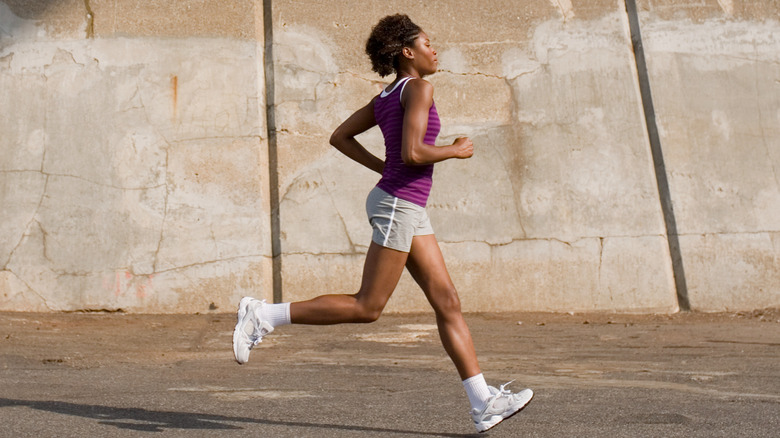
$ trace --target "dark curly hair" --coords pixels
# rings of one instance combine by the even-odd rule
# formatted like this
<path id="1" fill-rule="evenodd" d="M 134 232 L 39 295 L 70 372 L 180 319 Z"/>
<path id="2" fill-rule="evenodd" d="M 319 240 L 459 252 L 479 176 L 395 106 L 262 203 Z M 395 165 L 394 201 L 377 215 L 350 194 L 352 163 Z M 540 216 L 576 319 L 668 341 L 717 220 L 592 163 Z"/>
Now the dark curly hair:
<path id="1" fill-rule="evenodd" d="M 366 44 L 365 50 L 371 61 L 373 70 L 381 76 L 388 76 L 398 69 L 399 65 L 398 57 L 402 52 L 403 48 L 412 46 L 422 29 L 417 25 L 405 14 L 395 14 L 383 18 L 374 26 Z"/>

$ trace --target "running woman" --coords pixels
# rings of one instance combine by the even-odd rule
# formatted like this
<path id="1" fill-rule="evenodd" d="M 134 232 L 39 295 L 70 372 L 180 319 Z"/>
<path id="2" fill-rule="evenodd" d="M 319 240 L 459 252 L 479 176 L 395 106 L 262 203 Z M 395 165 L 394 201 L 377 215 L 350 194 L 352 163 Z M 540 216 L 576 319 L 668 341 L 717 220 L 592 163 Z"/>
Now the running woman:
<path id="1" fill-rule="evenodd" d="M 440 122 L 433 99 L 433 86 L 422 78 L 437 71 L 437 55 L 426 33 L 405 15 L 398 14 L 382 18 L 373 29 L 365 47 L 373 70 L 383 77 L 395 73 L 395 80 L 365 106 L 357 111 L 339 126 L 331 136 L 330 143 L 349 158 L 381 175 L 381 179 L 367 197 L 366 208 L 373 235 L 366 257 L 360 289 L 356 294 L 324 295 L 303 302 L 272 304 L 249 297 L 240 300 L 233 342 L 235 358 L 240 365 L 248 361 L 250 350 L 277 327 L 288 324 L 324 325 L 346 323 L 370 323 L 378 319 L 395 288 L 405 267 L 424 292 L 434 311 L 442 344 L 458 371 L 471 405 L 471 415 L 477 431 L 484 432 L 521 410 L 534 396 L 529 388 L 515 394 L 505 389 L 506 384 L 497 388 L 487 385 L 479 366 L 470 332 L 461 312 L 459 297 L 448 272 L 425 208 L 431 187 L 434 163 L 454 158 L 467 159 L 474 153 L 470 138 L 457 138 L 451 146 L 434 146 L 440 127 Z M 385 139 L 386 155 L 384 161 L 367 151 L 354 137 L 378 125 Z"/>

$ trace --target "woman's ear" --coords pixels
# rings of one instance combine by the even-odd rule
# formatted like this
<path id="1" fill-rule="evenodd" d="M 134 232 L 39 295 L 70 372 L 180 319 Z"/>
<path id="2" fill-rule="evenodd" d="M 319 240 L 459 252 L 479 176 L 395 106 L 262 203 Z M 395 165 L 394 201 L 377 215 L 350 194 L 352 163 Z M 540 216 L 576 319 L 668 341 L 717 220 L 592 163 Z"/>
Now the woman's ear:
<path id="1" fill-rule="evenodd" d="M 409 59 L 414 59 L 414 54 L 413 50 L 409 47 L 404 47 L 402 50 L 402 52 L 403 56 Z"/>

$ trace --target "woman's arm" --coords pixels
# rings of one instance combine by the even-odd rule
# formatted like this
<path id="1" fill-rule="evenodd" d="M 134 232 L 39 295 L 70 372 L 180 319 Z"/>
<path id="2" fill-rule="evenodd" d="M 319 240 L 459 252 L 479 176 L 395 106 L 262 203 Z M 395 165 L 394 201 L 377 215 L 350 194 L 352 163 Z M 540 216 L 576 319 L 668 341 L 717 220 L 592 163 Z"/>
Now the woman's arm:
<path id="1" fill-rule="evenodd" d="M 412 165 L 430 164 L 453 158 L 465 159 L 473 156 L 473 145 L 470 139 L 463 137 L 457 138 L 452 145 L 438 147 L 434 145 L 429 145 L 424 142 L 430 109 L 433 103 L 433 87 L 428 81 L 413 79 L 406 84 L 402 101 L 405 109 L 402 138 L 402 158 L 405 164 Z"/>
<path id="2" fill-rule="evenodd" d="M 368 168 L 382 175 L 384 167 L 384 161 L 372 154 L 361 145 L 354 137 L 377 125 L 374 114 L 374 101 L 372 100 L 369 104 L 355 112 L 334 131 L 330 139 L 330 144 L 350 158 Z"/>

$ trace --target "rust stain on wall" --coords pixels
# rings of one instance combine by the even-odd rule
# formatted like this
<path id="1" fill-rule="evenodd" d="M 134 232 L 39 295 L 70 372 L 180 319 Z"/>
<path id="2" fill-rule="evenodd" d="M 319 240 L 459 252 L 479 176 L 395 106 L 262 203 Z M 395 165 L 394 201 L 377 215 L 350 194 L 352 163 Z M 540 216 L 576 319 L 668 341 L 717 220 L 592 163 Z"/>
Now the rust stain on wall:
<path id="1" fill-rule="evenodd" d="M 177 119 L 178 95 L 178 76 L 174 75 L 171 79 L 172 96 L 173 102 L 173 108 L 172 106 L 173 113 L 172 117 L 174 121 Z"/>

